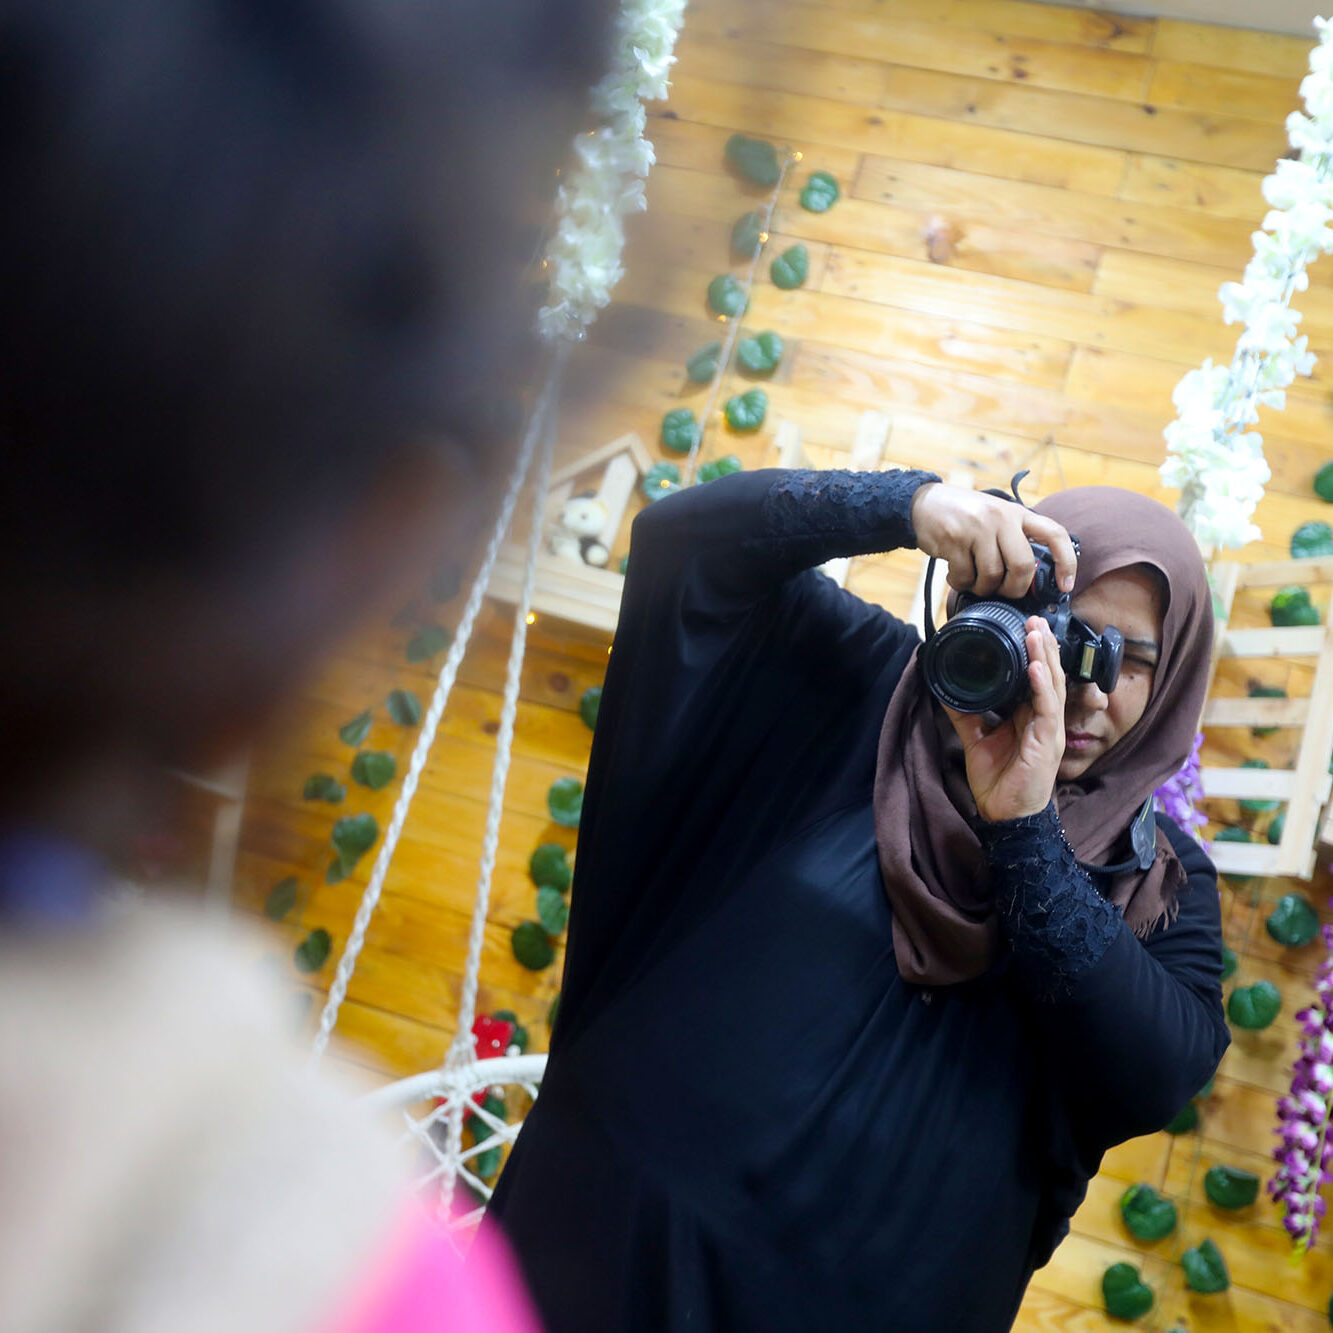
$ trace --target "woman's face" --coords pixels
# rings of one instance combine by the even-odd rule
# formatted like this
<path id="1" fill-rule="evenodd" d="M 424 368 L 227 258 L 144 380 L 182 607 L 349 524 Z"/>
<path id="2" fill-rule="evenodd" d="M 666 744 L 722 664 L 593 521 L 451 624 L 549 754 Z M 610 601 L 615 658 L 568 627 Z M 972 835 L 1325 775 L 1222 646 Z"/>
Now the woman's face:
<path id="1" fill-rule="evenodd" d="M 1156 575 L 1143 566 L 1132 566 L 1104 574 L 1072 599 L 1073 611 L 1099 633 L 1111 624 L 1120 629 L 1126 638 L 1123 665 L 1116 688 L 1107 696 L 1092 682 L 1069 682 L 1065 712 L 1066 749 L 1057 774 L 1060 781 L 1077 780 L 1100 757 L 1110 751 L 1143 715 L 1151 694 L 1161 644 L 1164 606 Z"/>

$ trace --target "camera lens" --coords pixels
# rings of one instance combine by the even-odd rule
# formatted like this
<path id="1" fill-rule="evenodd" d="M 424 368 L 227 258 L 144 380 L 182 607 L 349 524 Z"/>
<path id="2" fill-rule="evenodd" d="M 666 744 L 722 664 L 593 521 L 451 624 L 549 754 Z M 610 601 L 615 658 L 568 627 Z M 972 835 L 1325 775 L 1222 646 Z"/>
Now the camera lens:
<path id="1" fill-rule="evenodd" d="M 1009 714 L 1025 694 L 1027 660 L 1024 615 L 1007 602 L 983 600 L 965 607 L 940 629 L 922 650 L 921 663 L 927 686 L 943 703 L 961 712 Z"/>

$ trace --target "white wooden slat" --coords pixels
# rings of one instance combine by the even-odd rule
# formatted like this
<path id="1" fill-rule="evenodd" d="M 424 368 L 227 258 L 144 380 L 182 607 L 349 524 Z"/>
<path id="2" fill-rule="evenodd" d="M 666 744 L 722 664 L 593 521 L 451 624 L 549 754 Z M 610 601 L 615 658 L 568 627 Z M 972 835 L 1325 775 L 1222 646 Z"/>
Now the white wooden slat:
<path id="1" fill-rule="evenodd" d="M 1249 727 L 1300 726 L 1304 724 L 1309 712 L 1310 700 L 1305 698 L 1286 699 L 1282 698 L 1238 697 L 1212 699 L 1206 704 L 1203 716 L 1204 726 L 1229 727 Z"/>
<path id="2" fill-rule="evenodd" d="M 1323 644 L 1324 630 L 1322 626 L 1298 626 L 1235 630 L 1229 629 L 1223 634 L 1220 649 L 1221 655 L 1244 658 L 1275 657 L 1317 657 Z"/>

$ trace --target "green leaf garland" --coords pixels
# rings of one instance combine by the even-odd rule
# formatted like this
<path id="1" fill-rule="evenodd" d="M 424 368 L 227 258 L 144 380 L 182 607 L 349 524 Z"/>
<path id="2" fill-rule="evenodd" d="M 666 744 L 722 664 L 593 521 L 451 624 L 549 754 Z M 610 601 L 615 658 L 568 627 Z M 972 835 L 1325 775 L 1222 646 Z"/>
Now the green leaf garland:
<path id="1" fill-rule="evenodd" d="M 420 627 L 406 646 L 406 658 L 409 663 L 421 663 L 429 660 L 448 648 L 452 640 L 450 632 L 442 627 L 431 624 Z"/>
<path id="2" fill-rule="evenodd" d="M 378 791 L 387 786 L 396 775 L 396 760 L 393 754 L 383 751 L 361 751 L 355 756 L 351 768 L 351 774 L 354 781 L 372 790 Z"/>
<path id="3" fill-rule="evenodd" d="M 660 441 L 663 447 L 675 453 L 688 454 L 700 438 L 700 428 L 693 412 L 687 408 L 680 408 L 667 412 L 663 417 L 660 433 Z"/>
<path id="4" fill-rule="evenodd" d="M 338 733 L 340 740 L 349 746 L 356 747 L 360 745 L 369 732 L 372 720 L 371 710 L 367 709 L 340 727 Z"/>
<path id="5" fill-rule="evenodd" d="M 580 699 L 579 710 L 581 719 L 588 728 L 595 730 L 600 707 L 602 692 L 602 686 L 593 686 L 584 691 Z"/>
<path id="6" fill-rule="evenodd" d="M 764 390 L 756 388 L 730 398 L 725 405 L 725 416 L 728 427 L 733 431 L 747 433 L 757 431 L 763 424 L 766 416 L 767 396 Z"/>
<path id="7" fill-rule="evenodd" d="M 1119 1262 L 1108 1267 L 1104 1273 L 1102 1281 L 1103 1300 L 1107 1314 L 1118 1320 L 1131 1321 L 1139 1319 L 1153 1307 L 1154 1299 L 1151 1289 L 1142 1282 L 1139 1270 L 1127 1262 Z"/>
<path id="8" fill-rule="evenodd" d="M 651 502 L 656 502 L 680 490 L 680 470 L 675 464 L 668 462 L 660 462 L 653 465 L 643 476 L 640 484 L 642 493 Z"/>
<path id="9" fill-rule="evenodd" d="M 560 891 L 552 886 L 543 886 L 537 889 L 536 899 L 538 916 L 542 927 L 549 936 L 557 936 L 565 930 L 568 920 L 569 907 Z"/>
<path id="10" fill-rule="evenodd" d="M 707 295 L 708 306 L 715 314 L 727 317 L 734 317 L 743 313 L 747 307 L 747 300 L 744 288 L 732 274 L 721 274 L 712 279 L 709 285 Z"/>
<path id="11" fill-rule="evenodd" d="M 821 170 L 813 172 L 799 196 L 800 205 L 808 211 L 819 213 L 827 212 L 840 197 L 840 191 L 836 178 L 830 173 Z"/>
<path id="12" fill-rule="evenodd" d="M 690 357 L 686 364 L 686 374 L 691 381 L 697 383 L 708 383 L 713 379 L 717 371 L 722 345 L 719 340 L 706 345 Z"/>
<path id="13" fill-rule="evenodd" d="M 1177 1211 L 1173 1202 L 1145 1183 L 1138 1183 L 1129 1187 L 1123 1194 L 1120 1201 L 1121 1214 L 1127 1228 L 1138 1240 L 1155 1241 L 1170 1235 L 1177 1225 Z"/>
<path id="14" fill-rule="evenodd" d="M 776 150 L 772 143 L 735 132 L 728 140 L 724 149 L 726 161 L 747 180 L 759 186 L 770 187 L 776 185 L 781 177 L 781 168 Z"/>
<path id="15" fill-rule="evenodd" d="M 302 793 L 303 799 L 308 801 L 317 800 L 333 803 L 341 802 L 345 798 L 346 788 L 331 775 L 324 773 L 314 773 L 306 780 Z"/>
<path id="16" fill-rule="evenodd" d="M 561 844 L 548 843 L 540 846 L 533 852 L 529 864 L 530 877 L 538 887 L 548 885 L 563 893 L 568 890 L 572 881 L 572 869 L 568 862 L 566 850 Z"/>
<path id="17" fill-rule="evenodd" d="M 1333 530 L 1328 523 L 1320 521 L 1303 523 L 1293 533 L 1290 544 L 1290 551 L 1293 558 L 1312 558 L 1333 555 Z"/>
<path id="18" fill-rule="evenodd" d="M 738 256 L 749 259 L 759 254 L 763 244 L 763 231 L 761 214 L 755 210 L 744 214 L 733 224 L 730 241 L 732 251 Z"/>
<path id="19" fill-rule="evenodd" d="M 296 904 L 299 893 L 299 884 L 295 876 L 288 876 L 274 885 L 267 896 L 264 906 L 264 914 L 271 920 L 278 921 L 283 920 Z"/>
<path id="20" fill-rule="evenodd" d="M 422 706 L 418 697 L 414 692 L 404 689 L 394 689 L 389 695 L 386 701 L 387 710 L 392 721 L 401 726 L 415 726 L 420 722 L 422 715 Z"/>
<path id="21" fill-rule="evenodd" d="M 1273 598 L 1269 610 L 1272 624 L 1279 627 L 1300 626 L 1312 626 L 1321 623 L 1318 608 L 1311 603 L 1308 589 L 1302 586 L 1292 585 L 1281 589 Z"/>
<path id="22" fill-rule="evenodd" d="M 1248 987 L 1240 987 L 1233 991 L 1229 999 L 1227 1008 L 1228 1016 L 1233 1026 L 1246 1030 L 1261 1030 L 1268 1027 L 1276 1018 L 1281 1008 L 1282 997 L 1277 987 L 1267 980 L 1261 980 Z"/>
<path id="23" fill-rule="evenodd" d="M 548 809 L 554 821 L 564 827 L 577 828 L 580 821 L 583 797 L 583 784 L 575 778 L 566 777 L 558 779 L 552 783 L 547 795 Z"/>
<path id="24" fill-rule="evenodd" d="M 1258 1196 L 1260 1181 L 1259 1175 L 1237 1168 L 1219 1164 L 1208 1170 L 1204 1178 L 1205 1194 L 1214 1205 L 1229 1210 L 1240 1209 L 1254 1203 Z"/>
<path id="25" fill-rule="evenodd" d="M 323 966 L 329 955 L 332 943 L 331 936 L 327 930 L 321 927 L 311 931 L 296 948 L 293 956 L 296 967 L 304 973 L 315 973 Z"/>
<path id="26" fill-rule="evenodd" d="M 1293 892 L 1283 896 L 1267 919 L 1266 928 L 1270 937 L 1286 948 L 1299 948 L 1311 942 L 1319 932 L 1319 917 L 1313 904 L 1303 895 Z"/>
<path id="27" fill-rule="evenodd" d="M 784 349 L 781 337 L 776 332 L 766 331 L 753 336 L 741 339 L 736 350 L 738 363 L 746 370 L 754 374 L 770 374 L 780 363 Z"/>
<path id="28" fill-rule="evenodd" d="M 739 458 L 735 455 L 726 455 L 701 465 L 696 475 L 696 484 L 704 484 L 718 479 L 723 476 L 731 475 L 743 470 L 743 466 Z"/>
<path id="29" fill-rule="evenodd" d="M 770 277 L 776 287 L 787 290 L 798 288 L 805 282 L 808 275 L 809 257 L 805 246 L 798 243 L 785 251 L 774 260 L 770 267 Z"/>
<path id="30" fill-rule="evenodd" d="M 548 934 L 538 921 L 524 921 L 514 928 L 511 938 L 511 947 L 515 958 L 524 967 L 532 971 L 542 971 L 554 962 L 554 949 Z"/>
<path id="31" fill-rule="evenodd" d="M 1210 1239 L 1205 1239 L 1199 1246 L 1185 1251 L 1180 1258 L 1189 1288 L 1202 1294 L 1215 1294 L 1225 1291 L 1229 1286 L 1229 1276 L 1225 1262 L 1215 1243 Z"/>

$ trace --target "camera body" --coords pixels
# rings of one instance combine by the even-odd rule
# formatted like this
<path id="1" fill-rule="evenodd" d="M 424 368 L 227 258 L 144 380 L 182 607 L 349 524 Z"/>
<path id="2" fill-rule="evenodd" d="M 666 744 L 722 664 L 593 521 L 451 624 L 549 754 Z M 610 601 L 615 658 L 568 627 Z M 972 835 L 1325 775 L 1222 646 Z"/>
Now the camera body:
<path id="1" fill-rule="evenodd" d="M 1060 650 L 1060 660 L 1068 681 L 1094 681 L 1104 693 L 1112 693 L 1118 681 L 1124 652 L 1123 633 L 1112 625 L 1099 634 L 1072 612 L 1070 595 L 1059 590 L 1054 558 L 1046 546 L 1031 543 L 1037 564 L 1032 585 L 1024 596 L 1016 600 L 960 594 L 956 613 L 936 631 L 927 619 L 927 638 L 919 656 L 925 681 L 934 696 L 950 708 L 963 713 L 990 713 L 1004 719 L 1029 696 L 1026 620 L 1033 615 L 1042 617 L 1050 626 Z"/>

